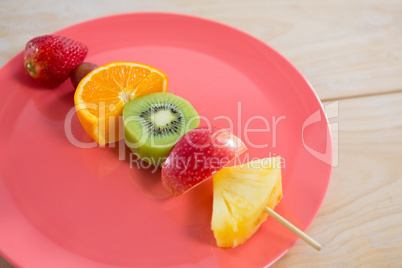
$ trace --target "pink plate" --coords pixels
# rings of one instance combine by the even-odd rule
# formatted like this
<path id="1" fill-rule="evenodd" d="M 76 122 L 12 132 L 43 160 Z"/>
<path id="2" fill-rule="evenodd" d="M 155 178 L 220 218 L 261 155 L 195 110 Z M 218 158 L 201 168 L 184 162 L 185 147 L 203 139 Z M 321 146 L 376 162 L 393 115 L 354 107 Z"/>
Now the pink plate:
<path id="1" fill-rule="evenodd" d="M 171 197 L 161 186 L 160 173 L 138 163 L 122 143 L 100 148 L 93 145 L 76 118 L 73 107 L 73 88 L 69 80 L 54 90 L 40 89 L 23 70 L 23 56 L 20 52 L 0 70 L 1 89 L 0 94 L 0 253 L 16 266 L 31 267 L 144 267 L 150 266 L 177 267 L 259 267 L 273 264 L 294 244 L 297 237 L 270 217 L 255 235 L 243 245 L 233 249 L 217 249 L 210 226 L 212 199 L 210 181 L 178 198 Z M 240 31 L 212 21 L 183 15 L 154 13 L 140 13 L 113 16 L 85 22 L 62 30 L 56 33 L 78 39 L 89 46 L 89 53 L 86 60 L 100 65 L 113 61 L 134 61 L 148 64 L 164 71 L 169 77 L 169 91 L 189 100 L 203 117 L 203 123 L 228 128 L 245 142 L 249 149 L 239 161 L 270 156 L 281 155 L 283 159 L 283 199 L 275 210 L 303 230 L 307 229 L 317 213 L 325 195 L 331 172 L 332 150 L 329 130 L 321 104 L 308 82 L 286 59 L 262 42 Z"/>

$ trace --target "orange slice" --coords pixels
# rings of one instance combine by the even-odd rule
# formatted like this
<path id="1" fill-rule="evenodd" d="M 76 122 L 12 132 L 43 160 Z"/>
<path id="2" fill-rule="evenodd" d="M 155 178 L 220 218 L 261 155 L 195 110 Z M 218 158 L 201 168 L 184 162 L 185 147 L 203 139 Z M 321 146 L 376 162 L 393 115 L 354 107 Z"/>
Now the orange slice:
<path id="1" fill-rule="evenodd" d="M 74 98 L 75 106 L 78 118 L 86 132 L 100 145 L 118 141 L 124 137 L 122 118 L 122 111 L 125 103 L 135 98 L 145 94 L 156 92 L 166 92 L 168 84 L 168 78 L 163 72 L 153 67 L 144 64 L 132 62 L 112 62 L 97 68 L 84 77 L 77 87 Z"/>

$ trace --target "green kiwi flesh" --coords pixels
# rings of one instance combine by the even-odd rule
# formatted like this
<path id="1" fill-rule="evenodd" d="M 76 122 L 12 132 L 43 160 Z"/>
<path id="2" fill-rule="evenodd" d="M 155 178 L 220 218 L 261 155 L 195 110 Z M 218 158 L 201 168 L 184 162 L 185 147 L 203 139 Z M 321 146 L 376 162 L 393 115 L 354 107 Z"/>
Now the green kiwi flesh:
<path id="1" fill-rule="evenodd" d="M 151 93 L 136 98 L 125 104 L 123 111 L 123 118 L 125 133 L 125 140 L 128 147 L 142 160 L 153 165 L 162 165 L 164 160 L 171 149 L 177 142 L 179 138 L 191 130 L 198 127 L 200 122 L 198 113 L 188 101 L 171 93 Z"/>

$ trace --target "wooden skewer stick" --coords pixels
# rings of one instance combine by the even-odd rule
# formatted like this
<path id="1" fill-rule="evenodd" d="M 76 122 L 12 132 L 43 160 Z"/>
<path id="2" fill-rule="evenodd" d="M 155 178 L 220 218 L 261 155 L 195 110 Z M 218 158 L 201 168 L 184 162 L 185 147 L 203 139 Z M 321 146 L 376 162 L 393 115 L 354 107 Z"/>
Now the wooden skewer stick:
<path id="1" fill-rule="evenodd" d="M 314 248 L 319 251 L 322 247 L 319 243 L 302 231 L 295 226 L 280 215 L 270 208 L 269 207 L 265 207 L 264 211 L 269 215 L 275 219 L 290 230 L 291 231 L 297 235 Z"/>

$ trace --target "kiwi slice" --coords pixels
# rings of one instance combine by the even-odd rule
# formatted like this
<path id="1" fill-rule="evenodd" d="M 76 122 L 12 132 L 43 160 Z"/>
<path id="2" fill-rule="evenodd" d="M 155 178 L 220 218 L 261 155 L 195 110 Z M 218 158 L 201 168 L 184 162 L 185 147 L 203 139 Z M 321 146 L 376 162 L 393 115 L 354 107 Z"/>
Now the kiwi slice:
<path id="1" fill-rule="evenodd" d="M 136 98 L 125 104 L 123 111 L 123 116 L 125 132 L 125 140 L 127 145 L 133 153 L 137 154 L 140 159 L 153 165 L 162 165 L 164 160 L 172 147 L 177 143 L 178 139 L 191 130 L 198 127 L 200 122 L 198 113 L 188 101 L 171 93 L 151 93 Z"/>

